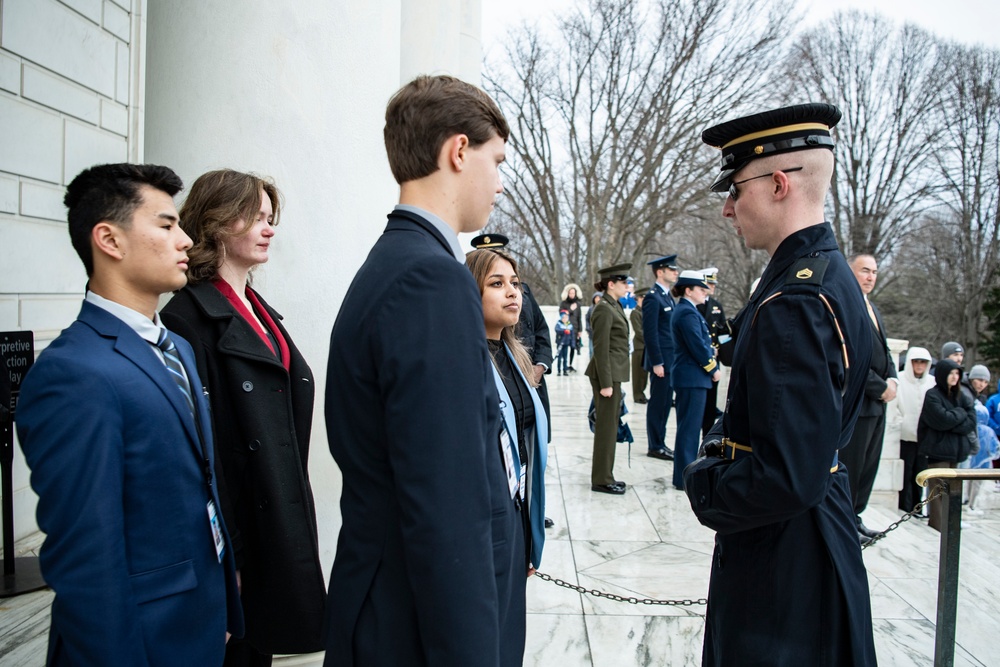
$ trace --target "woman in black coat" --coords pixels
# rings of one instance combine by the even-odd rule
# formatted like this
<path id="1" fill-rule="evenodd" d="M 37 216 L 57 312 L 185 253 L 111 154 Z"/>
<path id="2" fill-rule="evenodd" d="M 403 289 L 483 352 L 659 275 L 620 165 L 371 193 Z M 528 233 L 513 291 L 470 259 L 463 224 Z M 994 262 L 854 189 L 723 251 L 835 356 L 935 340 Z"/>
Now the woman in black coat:
<path id="1" fill-rule="evenodd" d="M 970 435 L 975 432 L 977 421 L 974 407 L 970 398 L 962 392 L 960 386 L 961 368 L 951 359 L 942 359 L 937 364 L 934 371 L 936 385 L 925 394 L 917 429 L 919 454 L 928 457 L 928 468 L 953 468 L 973 453 L 973 442 Z M 942 519 L 942 505 L 939 498 L 929 503 L 929 525 L 940 531 Z"/>
<path id="2" fill-rule="evenodd" d="M 313 374 L 282 324 L 281 317 L 249 286 L 251 269 L 268 261 L 269 247 L 279 215 L 279 194 L 274 184 L 258 177 L 229 170 L 209 172 L 197 178 L 180 212 L 183 227 L 195 244 L 189 252 L 188 286 L 178 292 L 160 313 L 164 324 L 193 344 L 200 376 L 211 404 L 220 497 L 237 564 L 246 623 L 245 638 L 229 640 L 225 666 L 270 665 L 273 653 L 307 653 L 321 650 L 326 591 L 320 562 L 314 503 L 307 468 L 314 393 Z"/>

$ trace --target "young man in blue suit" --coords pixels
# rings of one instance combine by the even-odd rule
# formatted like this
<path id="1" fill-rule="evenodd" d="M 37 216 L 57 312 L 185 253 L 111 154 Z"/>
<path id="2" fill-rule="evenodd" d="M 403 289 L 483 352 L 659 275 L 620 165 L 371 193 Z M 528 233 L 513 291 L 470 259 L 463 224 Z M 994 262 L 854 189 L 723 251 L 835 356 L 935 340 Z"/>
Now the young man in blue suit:
<path id="1" fill-rule="evenodd" d="M 458 234 L 483 229 L 502 189 L 498 169 L 504 158 L 509 128 L 497 105 L 480 89 L 450 76 L 420 77 L 400 89 L 388 103 L 384 136 L 390 167 L 400 187 L 400 204 L 389 214 L 387 226 L 349 288 L 332 331 L 326 393 L 326 420 L 331 451 L 343 474 L 342 526 L 331 576 L 326 665 L 400 666 L 415 665 L 521 665 L 524 645 L 524 554 L 515 550 L 516 510 L 500 454 L 500 410 L 486 341 L 479 288 L 466 268 Z"/>
<path id="2" fill-rule="evenodd" d="M 168 167 L 116 164 L 86 169 L 69 184 L 65 198 L 71 239 L 89 275 L 88 292 L 77 320 L 46 348 L 25 378 L 18 407 L 18 434 L 31 474 L 31 483 L 38 496 L 38 526 L 47 536 L 39 557 L 43 576 L 54 591 L 47 665 L 221 665 L 228 635 L 244 632 L 235 571 L 213 478 L 213 447 L 208 409 L 189 344 L 161 326 L 156 310 L 160 295 L 185 286 L 189 239 L 180 227 L 173 197 L 183 185 Z"/>

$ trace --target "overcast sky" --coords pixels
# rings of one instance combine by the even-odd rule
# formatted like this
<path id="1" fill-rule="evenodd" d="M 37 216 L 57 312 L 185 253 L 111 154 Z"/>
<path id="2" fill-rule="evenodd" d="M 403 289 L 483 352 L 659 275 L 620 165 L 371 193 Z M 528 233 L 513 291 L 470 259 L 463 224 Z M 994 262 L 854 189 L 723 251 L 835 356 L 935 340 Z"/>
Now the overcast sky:
<path id="1" fill-rule="evenodd" d="M 855 8 L 868 11 L 874 7 L 877 12 L 899 23 L 910 21 L 940 36 L 968 44 L 980 43 L 995 48 L 1000 47 L 1000 0 L 876 0 L 801 0 L 799 6 L 808 7 L 803 26 L 808 28 L 827 18 L 838 10 Z M 489 53 L 493 45 L 502 38 L 507 28 L 524 20 L 536 21 L 550 18 L 555 12 L 582 0 L 482 0 L 484 52 Z"/>

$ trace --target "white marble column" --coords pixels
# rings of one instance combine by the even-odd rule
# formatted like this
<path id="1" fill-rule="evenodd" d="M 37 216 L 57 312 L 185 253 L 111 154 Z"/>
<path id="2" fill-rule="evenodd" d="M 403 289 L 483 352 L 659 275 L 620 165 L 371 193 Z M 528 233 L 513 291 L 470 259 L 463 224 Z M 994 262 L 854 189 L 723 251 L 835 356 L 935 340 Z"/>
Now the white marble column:
<path id="1" fill-rule="evenodd" d="M 481 37 L 481 0 L 401 0 L 401 27 L 400 82 L 404 83 L 419 74 L 450 74 L 479 86 L 481 79 L 482 50 Z"/>
<path id="2" fill-rule="evenodd" d="M 895 418 L 895 400 L 887 404 L 886 426 L 881 457 L 873 491 L 894 493 L 899 491 L 902 487 L 903 479 L 903 463 L 899 456 L 900 428 L 899 420 Z M 909 340 L 889 338 L 888 342 L 891 355 L 897 369 L 899 360 L 904 357 L 909 345 Z"/>
<path id="3" fill-rule="evenodd" d="M 397 88 L 418 73 L 449 72 L 478 84 L 480 64 L 480 0 L 323 0 L 214 2 L 151 0 L 148 9 L 145 126 L 145 161 L 170 165 L 189 183 L 206 170 L 227 167 L 273 177 L 284 195 L 284 207 L 269 263 L 255 275 L 255 285 L 284 317 L 284 323 L 313 369 L 318 385 L 313 424 L 310 475 L 316 499 L 322 562 L 327 575 L 333 560 L 340 526 L 339 500 L 342 486 L 340 474 L 329 453 L 323 410 L 329 335 L 346 289 L 381 231 L 399 193 L 386 162 L 383 133 L 385 103 Z M 314 664 L 314 659 L 298 658 L 281 664 Z"/>

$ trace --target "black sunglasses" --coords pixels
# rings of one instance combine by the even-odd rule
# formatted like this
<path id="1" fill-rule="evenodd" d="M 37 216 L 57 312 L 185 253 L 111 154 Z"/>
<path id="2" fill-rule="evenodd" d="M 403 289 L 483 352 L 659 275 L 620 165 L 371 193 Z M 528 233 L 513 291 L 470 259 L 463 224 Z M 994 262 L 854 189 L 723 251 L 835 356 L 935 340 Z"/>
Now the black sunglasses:
<path id="1" fill-rule="evenodd" d="M 754 180 L 771 176 L 776 173 L 781 172 L 785 174 L 803 170 L 803 167 L 794 167 L 794 168 L 779 170 L 742 180 L 731 182 L 728 192 L 733 201 L 738 200 L 739 194 L 736 186 Z"/>

